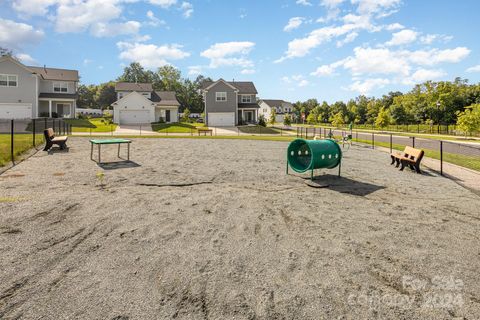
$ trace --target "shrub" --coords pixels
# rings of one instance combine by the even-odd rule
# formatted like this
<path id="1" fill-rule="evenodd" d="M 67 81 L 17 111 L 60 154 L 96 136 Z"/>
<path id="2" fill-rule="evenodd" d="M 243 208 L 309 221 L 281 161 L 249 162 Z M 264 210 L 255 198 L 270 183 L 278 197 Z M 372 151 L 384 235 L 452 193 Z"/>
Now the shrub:
<path id="1" fill-rule="evenodd" d="M 266 127 L 266 123 L 264 115 L 260 115 L 258 121 L 258 125 L 264 127 Z"/>
<path id="2" fill-rule="evenodd" d="M 290 126 L 291 124 L 291 116 L 289 114 L 285 114 L 284 117 L 283 124 L 286 126 Z"/>

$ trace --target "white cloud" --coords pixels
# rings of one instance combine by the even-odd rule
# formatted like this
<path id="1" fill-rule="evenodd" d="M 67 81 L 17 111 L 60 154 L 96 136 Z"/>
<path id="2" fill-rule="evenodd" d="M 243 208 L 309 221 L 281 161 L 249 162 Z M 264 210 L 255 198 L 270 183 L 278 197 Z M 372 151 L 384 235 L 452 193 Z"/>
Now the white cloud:
<path id="1" fill-rule="evenodd" d="M 256 71 L 253 69 L 243 69 L 241 72 L 241 74 L 246 75 L 255 74 Z"/>
<path id="2" fill-rule="evenodd" d="M 317 70 L 311 73 L 312 76 L 317 76 L 319 77 L 324 76 L 328 76 L 333 75 L 335 71 L 335 67 L 334 67 L 330 65 L 323 65 L 319 67 L 318 66 Z"/>
<path id="3" fill-rule="evenodd" d="M 441 63 L 458 63 L 469 55 L 471 51 L 465 47 L 458 47 L 453 49 L 446 49 L 442 50 L 438 49 L 425 50 L 409 51 L 401 51 L 400 54 L 406 57 L 410 61 L 419 65 L 424 65 L 428 66 L 435 65 Z"/>
<path id="4" fill-rule="evenodd" d="M 470 67 L 466 70 L 466 72 L 471 73 L 473 73 L 480 72 L 480 64 L 478 65 L 477 65 Z"/>
<path id="5" fill-rule="evenodd" d="M 201 66 L 189 66 L 188 69 L 188 75 L 193 76 L 194 76 L 198 75 L 202 73 L 203 67 Z"/>
<path id="6" fill-rule="evenodd" d="M 147 23 L 149 25 L 155 27 L 162 25 L 166 25 L 166 22 L 156 17 L 153 11 L 149 10 L 148 10 L 146 14 L 146 15 L 149 20 Z"/>
<path id="7" fill-rule="evenodd" d="M 205 51 L 201 52 L 201 56 L 210 59 L 210 68 L 217 68 L 223 66 L 239 66 L 245 68 L 250 68 L 253 66 L 253 62 L 246 57 L 254 47 L 256 43 L 244 41 L 246 42 L 235 42 L 217 43 L 211 46 Z"/>
<path id="8" fill-rule="evenodd" d="M 412 30 L 408 29 L 405 29 L 400 31 L 393 34 L 391 40 L 387 42 L 386 43 L 387 46 L 392 46 L 403 45 L 408 44 L 413 42 L 417 39 L 418 33 Z"/>
<path id="9" fill-rule="evenodd" d="M 37 63 L 37 61 L 29 55 L 24 53 L 20 53 L 15 55 L 23 64 L 30 65 L 36 65 Z"/>
<path id="10" fill-rule="evenodd" d="M 451 36 L 436 34 L 428 34 L 421 37 L 420 36 L 420 40 L 423 44 L 427 44 L 427 45 L 431 44 L 436 41 L 446 42 L 450 41 L 453 37 Z"/>
<path id="11" fill-rule="evenodd" d="M 84 59 L 83 64 L 85 66 L 86 66 L 92 63 L 94 61 L 90 59 Z"/>
<path id="12" fill-rule="evenodd" d="M 357 92 L 364 95 L 368 95 L 373 90 L 377 88 L 382 88 L 391 83 L 389 79 L 379 78 L 371 78 L 362 81 L 358 80 L 356 81 L 348 87 L 349 90 Z"/>
<path id="13" fill-rule="evenodd" d="M 386 30 L 391 31 L 402 29 L 406 28 L 405 27 L 399 23 L 392 23 L 394 24 L 390 24 L 385 27 Z"/>
<path id="14" fill-rule="evenodd" d="M 165 9 L 177 4 L 177 0 L 149 0 L 150 3 L 154 5 L 157 5 Z"/>
<path id="15" fill-rule="evenodd" d="M 138 33 L 140 29 L 141 25 L 138 21 L 129 21 L 124 23 L 97 23 L 93 25 L 90 30 L 91 34 L 96 37 L 112 37 L 120 35 L 134 35 Z"/>
<path id="16" fill-rule="evenodd" d="M 48 12 L 48 7 L 52 6 L 58 2 L 58 0 L 14 0 L 12 3 L 12 8 L 23 15 L 27 16 L 42 15 L 46 15 Z"/>
<path id="17" fill-rule="evenodd" d="M 341 47 L 346 44 L 352 42 L 357 38 L 358 34 L 357 32 L 354 32 L 347 34 L 347 36 L 342 40 L 337 41 L 337 47 Z"/>
<path id="18" fill-rule="evenodd" d="M 297 4 L 307 6 L 312 6 L 312 4 L 307 0 L 297 0 L 296 3 Z"/>
<path id="19" fill-rule="evenodd" d="M 281 81 L 288 84 L 293 84 L 299 87 L 304 87 L 309 85 L 309 81 L 305 79 L 306 78 L 302 75 L 292 75 L 291 77 L 285 76 L 281 78 Z"/>
<path id="20" fill-rule="evenodd" d="M 343 68 L 350 70 L 353 75 L 372 74 L 398 74 L 406 76 L 410 73 L 410 66 L 408 61 L 394 52 L 387 49 L 379 48 L 381 49 L 364 48 L 358 47 L 354 49 L 354 56 L 348 57 L 342 61 Z"/>
<path id="21" fill-rule="evenodd" d="M 300 27 L 302 24 L 304 20 L 304 18 L 300 17 L 292 17 L 294 18 L 290 18 L 287 25 L 285 26 L 283 30 L 287 32 L 291 31 Z"/>
<path id="22" fill-rule="evenodd" d="M 150 68 L 154 68 L 169 64 L 171 60 L 180 60 L 190 56 L 190 53 L 183 51 L 181 45 L 177 44 L 167 44 L 159 46 L 152 44 L 118 42 L 117 45 L 121 52 L 119 56 L 122 60 L 133 62 L 138 62 L 143 66 Z"/>
<path id="23" fill-rule="evenodd" d="M 409 85 L 424 82 L 428 80 L 435 80 L 442 77 L 446 76 L 445 72 L 441 70 L 433 70 L 425 69 L 421 68 L 414 72 L 410 77 L 403 80 L 403 83 Z"/>
<path id="24" fill-rule="evenodd" d="M 358 4 L 357 11 L 361 14 L 368 14 L 366 15 L 379 14 L 385 16 L 385 10 L 391 10 L 397 8 L 401 4 L 401 0 L 351 0 L 351 4 Z"/>
<path id="25" fill-rule="evenodd" d="M 36 30 L 33 26 L 23 23 L 18 23 L 14 21 L 0 18 L 0 44 L 10 49 L 18 50 L 26 46 L 37 43 L 44 37 L 44 32 L 41 30 Z"/>
<path id="26" fill-rule="evenodd" d="M 184 19 L 185 18 L 190 18 L 194 11 L 193 6 L 190 2 L 183 2 L 180 8 L 183 12 Z"/>

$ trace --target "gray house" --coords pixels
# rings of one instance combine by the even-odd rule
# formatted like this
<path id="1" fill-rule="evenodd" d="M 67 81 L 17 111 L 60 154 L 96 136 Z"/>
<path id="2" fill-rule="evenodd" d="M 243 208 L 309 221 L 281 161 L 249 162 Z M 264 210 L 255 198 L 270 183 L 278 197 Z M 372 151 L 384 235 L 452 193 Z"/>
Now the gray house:
<path id="1" fill-rule="evenodd" d="M 202 90 L 205 107 L 206 124 L 209 126 L 233 126 L 248 123 L 255 123 L 258 118 L 258 111 L 259 107 L 256 96 L 258 93 L 253 82 L 238 82 L 236 81 L 228 82 L 222 79 L 212 82 L 205 82 L 202 86 Z"/>
<path id="2" fill-rule="evenodd" d="M 55 117 L 75 118 L 75 113 L 77 94 L 77 87 L 79 79 L 78 71 L 52 68 L 27 66 L 9 56 L 2 56 L 0 59 L 0 119 L 25 119 L 39 117 Z"/>

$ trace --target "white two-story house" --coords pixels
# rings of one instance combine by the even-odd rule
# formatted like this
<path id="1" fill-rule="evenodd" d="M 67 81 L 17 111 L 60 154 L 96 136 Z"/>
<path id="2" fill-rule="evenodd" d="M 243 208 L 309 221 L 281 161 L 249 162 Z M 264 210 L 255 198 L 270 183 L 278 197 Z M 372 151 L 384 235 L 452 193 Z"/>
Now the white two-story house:
<path id="1" fill-rule="evenodd" d="M 115 84 L 115 89 L 117 96 L 117 101 L 112 104 L 113 110 L 113 121 L 118 124 L 123 125 L 146 124 L 156 122 L 163 122 L 170 123 L 179 121 L 178 112 L 180 104 L 177 99 L 175 92 L 169 91 L 154 91 L 151 83 L 137 83 L 119 82 Z"/>
<path id="2" fill-rule="evenodd" d="M 79 75 L 77 70 L 72 70 L 42 67 L 27 66 L 9 56 L 2 56 L 0 59 L 0 119 L 25 119 L 41 117 L 53 117 L 74 118 L 76 105 Z"/>
<path id="3" fill-rule="evenodd" d="M 201 89 L 202 90 L 205 107 L 206 124 L 209 126 L 232 126 L 250 123 L 256 123 L 258 119 L 258 105 L 256 96 L 258 93 L 253 82 L 242 82 L 234 81 L 228 82 L 222 79 L 212 82 L 204 82 Z"/>
<path id="4" fill-rule="evenodd" d="M 285 114 L 289 114 L 293 119 L 294 113 L 293 113 L 294 109 L 293 105 L 289 102 L 283 100 L 263 99 L 259 101 L 259 114 L 264 116 L 267 121 L 271 119 L 270 118 L 272 113 L 272 109 L 275 110 L 276 117 L 275 122 L 282 123 L 284 119 Z"/>

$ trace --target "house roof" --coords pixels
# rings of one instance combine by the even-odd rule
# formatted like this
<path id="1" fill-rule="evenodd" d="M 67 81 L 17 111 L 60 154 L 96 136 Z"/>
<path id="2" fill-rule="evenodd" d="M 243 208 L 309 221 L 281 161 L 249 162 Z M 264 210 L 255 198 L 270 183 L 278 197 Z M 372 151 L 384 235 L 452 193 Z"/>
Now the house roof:
<path id="1" fill-rule="evenodd" d="M 255 86 L 253 82 L 247 81 L 234 81 L 228 82 L 230 81 L 225 81 L 222 79 L 220 79 L 214 82 L 206 81 L 202 84 L 202 85 L 201 89 L 205 90 L 213 84 L 217 82 L 222 80 L 231 86 L 232 86 L 237 89 L 239 94 L 256 94 L 258 93 Z"/>
<path id="2" fill-rule="evenodd" d="M 151 92 L 153 91 L 153 87 L 151 83 L 139 83 L 121 82 L 117 82 L 115 85 L 115 91 L 128 91 L 147 92 Z"/>
<path id="3" fill-rule="evenodd" d="M 180 106 L 180 104 L 177 99 L 176 96 L 175 92 L 171 91 L 156 91 L 152 92 L 151 100 L 161 106 Z"/>
<path id="4" fill-rule="evenodd" d="M 71 81 L 79 81 L 79 74 L 77 70 L 62 69 L 54 68 L 41 67 L 27 66 L 32 72 L 37 74 L 41 76 L 45 80 L 50 80 Z"/>
<path id="5" fill-rule="evenodd" d="M 260 101 L 262 101 L 268 105 L 268 106 L 273 107 L 282 106 L 283 103 L 286 103 L 290 104 L 292 103 L 283 100 L 267 99 L 263 99 Z"/>

